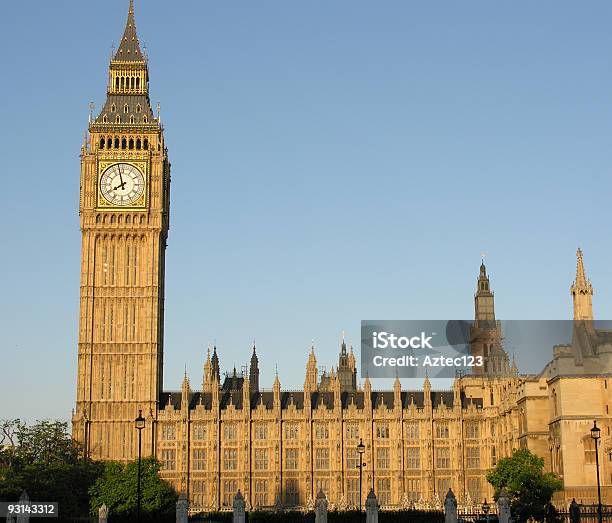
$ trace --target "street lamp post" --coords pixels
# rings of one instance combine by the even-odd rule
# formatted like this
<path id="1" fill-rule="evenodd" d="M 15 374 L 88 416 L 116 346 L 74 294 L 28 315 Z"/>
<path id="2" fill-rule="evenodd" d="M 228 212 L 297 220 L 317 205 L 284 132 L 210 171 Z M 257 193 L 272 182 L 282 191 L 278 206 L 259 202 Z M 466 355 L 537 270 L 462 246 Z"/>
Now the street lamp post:
<path id="1" fill-rule="evenodd" d="M 485 498 L 484 502 L 482 506 L 482 510 L 485 515 L 486 519 L 486 522 L 489 523 L 489 518 L 490 506 Z"/>
<path id="2" fill-rule="evenodd" d="M 365 445 L 360 437 L 360 441 L 357 447 L 357 451 L 359 455 L 359 464 L 356 466 L 359 470 L 359 511 L 363 510 L 362 509 L 362 474 L 363 468 L 367 465 L 363 461 L 363 455 L 365 452 Z"/>
<path id="3" fill-rule="evenodd" d="M 142 415 L 142 411 L 139 409 L 139 414 L 135 421 L 135 427 L 138 431 L 138 457 L 137 480 L 137 521 L 140 521 L 141 491 L 141 451 L 142 431 L 145 427 L 145 419 Z"/>
<path id="4" fill-rule="evenodd" d="M 598 428 L 595 420 L 593 427 L 591 430 L 591 437 L 594 441 L 595 445 L 596 469 L 597 482 L 598 504 L 598 522 L 602 523 L 602 506 L 601 501 L 600 478 L 599 470 L 598 449 L 598 442 L 600 438 L 600 428 Z"/>

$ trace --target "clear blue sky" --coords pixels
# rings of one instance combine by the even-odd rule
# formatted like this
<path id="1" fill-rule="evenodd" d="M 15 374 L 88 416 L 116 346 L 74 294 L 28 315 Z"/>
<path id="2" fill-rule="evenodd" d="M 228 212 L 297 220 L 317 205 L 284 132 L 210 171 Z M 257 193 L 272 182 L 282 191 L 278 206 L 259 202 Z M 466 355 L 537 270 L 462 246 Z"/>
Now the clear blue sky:
<path id="1" fill-rule="evenodd" d="M 195 389 L 199 387 L 207 343 L 216 339 L 223 368 L 246 362 L 255 337 L 262 368 L 262 386 L 271 387 L 276 363 L 285 388 L 302 386 L 309 342 L 314 337 L 320 365 L 335 363 L 342 329 L 357 346 L 360 319 L 471 318 L 480 253 L 486 252 L 499 316 L 505 319 L 566 319 L 572 314 L 568 288 L 574 275 L 576 246 L 583 247 L 588 274 L 595 287 L 595 315 L 612 319 L 612 243 L 610 239 L 612 180 L 612 4 L 606 1 L 470 2 L 260 1 L 136 1 L 137 29 L 149 49 L 152 103 L 160 102 L 172 164 L 171 228 L 167 252 L 165 387 L 178 388 L 186 364 Z M 104 100 L 110 44 L 120 39 L 127 11 L 127 0 L 99 2 L 5 2 L 0 35 L 2 122 L 2 251 L 0 416 L 68 418 L 75 393 L 80 240 L 78 216 L 79 152 L 91 99 L 100 107 Z"/>

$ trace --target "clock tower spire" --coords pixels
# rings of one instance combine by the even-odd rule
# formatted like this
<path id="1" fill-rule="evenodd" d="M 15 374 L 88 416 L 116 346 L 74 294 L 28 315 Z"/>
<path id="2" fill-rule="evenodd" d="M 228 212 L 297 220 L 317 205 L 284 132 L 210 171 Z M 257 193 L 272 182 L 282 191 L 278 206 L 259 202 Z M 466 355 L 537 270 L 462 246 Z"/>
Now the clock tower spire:
<path id="1" fill-rule="evenodd" d="M 80 200 L 79 214 L 82 237 L 76 410 L 73 419 L 73 437 L 83 443 L 87 455 L 93 458 L 132 460 L 137 449 L 134 437 L 133 420 L 141 409 L 153 421 L 157 414 L 158 401 L 162 386 L 165 252 L 169 223 L 170 165 L 164 139 L 164 129 L 152 111 L 149 96 L 149 75 L 147 59 L 141 50 L 136 30 L 133 0 L 130 0 L 126 24 L 120 45 L 110 62 L 105 103 L 100 112 L 89 124 L 86 146 L 81 149 Z M 153 453 L 152 423 L 148 421 L 142 438 L 144 454 Z"/>

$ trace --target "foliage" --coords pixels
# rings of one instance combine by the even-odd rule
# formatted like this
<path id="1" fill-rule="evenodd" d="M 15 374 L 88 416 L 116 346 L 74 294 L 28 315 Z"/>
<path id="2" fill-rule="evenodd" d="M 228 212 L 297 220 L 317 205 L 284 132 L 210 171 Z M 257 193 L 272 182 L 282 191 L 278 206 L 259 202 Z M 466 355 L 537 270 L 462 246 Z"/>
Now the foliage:
<path id="1" fill-rule="evenodd" d="M 562 489 L 562 482 L 552 473 L 544 473 L 544 460 L 526 449 L 520 449 L 514 451 L 511 457 L 501 459 L 493 470 L 487 474 L 487 479 L 495 488 L 495 500 L 497 498 L 501 489 L 505 488 L 510 498 L 512 514 L 514 519 L 517 523 L 523 523 L 532 518 L 541 521 L 548 517 L 547 521 L 555 521 L 555 516 L 551 507 L 551 499 L 554 492 Z"/>
<path id="2" fill-rule="evenodd" d="M 100 464 L 84 461 L 80 458 L 82 451 L 81 446 L 70 437 L 67 423 L 40 421 L 29 427 L 18 420 L 5 420 L 0 422 L 0 441 L 3 445 L 0 451 L 0 501 L 16 501 L 25 489 L 31 500 L 55 501 L 59 503 L 62 516 L 79 516 L 88 511 L 87 490 L 101 472 Z"/>
<path id="3" fill-rule="evenodd" d="M 97 514 L 99 507 L 105 504 L 111 514 L 115 516 L 114 520 L 124 517 L 133 517 L 136 512 L 137 502 L 137 479 L 138 461 L 134 460 L 126 465 L 115 462 L 106 462 L 102 474 L 89 490 L 90 498 L 90 511 L 93 515 Z M 141 459 L 141 514 L 143 518 L 154 517 L 159 520 L 166 514 L 174 514 L 177 495 L 171 486 L 159 477 L 158 473 L 160 466 L 158 461 L 152 457 Z"/>

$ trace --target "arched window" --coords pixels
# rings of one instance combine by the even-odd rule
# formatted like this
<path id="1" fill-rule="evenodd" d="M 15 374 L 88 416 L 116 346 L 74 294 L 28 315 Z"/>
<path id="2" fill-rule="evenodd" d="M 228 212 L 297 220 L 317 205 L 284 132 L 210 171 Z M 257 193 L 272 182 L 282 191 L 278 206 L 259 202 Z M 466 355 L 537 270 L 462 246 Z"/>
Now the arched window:
<path id="1" fill-rule="evenodd" d="M 105 139 L 102 137 L 100 140 L 100 149 L 104 149 L 105 145 Z"/>
<path id="2" fill-rule="evenodd" d="M 136 77 L 136 89 L 139 90 L 140 88 L 140 78 L 138 77 Z"/>
<path id="3" fill-rule="evenodd" d="M 146 217 L 142 216 L 140 218 L 140 223 L 141 225 L 145 223 L 145 218 Z M 144 237 L 142 239 L 144 242 Z"/>
<path id="4" fill-rule="evenodd" d="M 121 118 L 118 114 L 116 117 L 116 123 L 121 123 Z"/>
<path id="5" fill-rule="evenodd" d="M 103 123 L 108 123 L 108 119 L 106 114 L 105 114 L 102 119 Z"/>
<path id="6" fill-rule="evenodd" d="M 112 146 L 112 139 L 109 137 L 107 137 L 107 149 L 110 149 Z"/>
<path id="7" fill-rule="evenodd" d="M 121 79 L 121 89 L 123 90 L 125 87 L 125 77 L 122 76 Z"/>
<path id="8" fill-rule="evenodd" d="M 136 113 L 140 113 L 141 111 L 141 105 L 139 104 L 137 104 L 136 109 Z"/>
<path id="9" fill-rule="evenodd" d="M 133 115 L 131 116 L 130 117 L 130 123 L 133 124 L 135 123 L 135 119 Z"/>
<path id="10" fill-rule="evenodd" d="M 134 89 L 135 85 L 135 78 L 133 77 L 131 77 L 131 89 Z"/>
<path id="11" fill-rule="evenodd" d="M 136 149 L 139 150 L 141 149 L 141 141 L 139 137 L 136 141 Z"/>
<path id="12" fill-rule="evenodd" d="M 124 107 L 124 112 L 127 113 L 129 112 L 129 108 L 128 104 L 125 104 Z"/>
<path id="13" fill-rule="evenodd" d="M 129 149 L 133 149 L 134 147 L 134 141 L 131 137 L 129 140 Z"/>
<path id="14" fill-rule="evenodd" d="M 146 151 L 148 148 L 148 140 L 149 139 L 145 138 L 143 143 L 143 147 Z"/>
<path id="15" fill-rule="evenodd" d="M 130 224 L 131 222 L 131 216 L 129 215 L 126 216 L 126 220 L 125 222 L 126 224 Z"/>
<path id="16" fill-rule="evenodd" d="M 101 221 L 101 217 L 99 213 L 97 216 L 96 214 L 96 223 L 100 223 Z"/>
<path id="17" fill-rule="evenodd" d="M 119 90 L 119 79 L 118 75 L 115 79 L 115 89 L 118 90 Z"/>
<path id="18" fill-rule="evenodd" d="M 147 123 L 148 121 L 148 119 L 146 115 L 143 115 L 143 123 Z"/>
<path id="19" fill-rule="evenodd" d="M 121 147 L 122 149 L 126 149 L 127 147 L 127 142 L 126 138 L 123 138 L 121 143 Z"/>
<path id="20" fill-rule="evenodd" d="M 115 112 L 116 111 L 116 107 L 115 104 L 112 104 L 111 107 L 111 112 Z"/>
<path id="21" fill-rule="evenodd" d="M 117 137 L 115 137 L 114 143 L 114 147 L 115 149 L 119 149 L 120 145 L 119 138 Z"/>
<path id="22" fill-rule="evenodd" d="M 111 215 L 110 223 L 113 224 L 116 222 L 116 217 L 113 213 L 113 215 Z"/>

